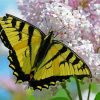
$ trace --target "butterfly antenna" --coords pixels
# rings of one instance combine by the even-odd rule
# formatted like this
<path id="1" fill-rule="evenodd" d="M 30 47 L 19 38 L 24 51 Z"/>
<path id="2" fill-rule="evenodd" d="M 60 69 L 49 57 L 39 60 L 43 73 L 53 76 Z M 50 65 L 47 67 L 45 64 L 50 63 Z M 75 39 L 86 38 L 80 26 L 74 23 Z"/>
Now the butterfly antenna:
<path id="1" fill-rule="evenodd" d="M 57 33 L 54 37 L 54 38 L 58 36 L 59 35 L 59 31 L 65 28 L 65 26 L 63 26 L 63 27 L 55 31 Z"/>
<path id="2" fill-rule="evenodd" d="M 44 18 L 46 23 L 46 27 L 48 28 L 47 19 L 46 17 Z M 45 14 L 45 16 L 46 16 L 46 15 Z"/>
<path id="3" fill-rule="evenodd" d="M 54 33 L 52 26 L 51 27 L 49 30 L 49 32 L 53 31 Z"/>

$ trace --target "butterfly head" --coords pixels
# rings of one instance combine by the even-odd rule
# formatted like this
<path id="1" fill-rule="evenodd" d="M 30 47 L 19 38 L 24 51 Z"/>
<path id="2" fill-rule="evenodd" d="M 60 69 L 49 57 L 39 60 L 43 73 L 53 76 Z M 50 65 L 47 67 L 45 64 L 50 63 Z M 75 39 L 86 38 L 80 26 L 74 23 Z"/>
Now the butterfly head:
<path id="1" fill-rule="evenodd" d="M 45 39 L 49 41 L 52 40 L 53 40 L 54 36 L 54 31 L 49 31 L 49 32 Z"/>
<path id="2" fill-rule="evenodd" d="M 54 37 L 54 31 L 50 31 L 48 35 L 48 38 L 52 41 Z"/>
<path id="3" fill-rule="evenodd" d="M 54 31 L 49 31 L 49 35 L 54 35 Z"/>

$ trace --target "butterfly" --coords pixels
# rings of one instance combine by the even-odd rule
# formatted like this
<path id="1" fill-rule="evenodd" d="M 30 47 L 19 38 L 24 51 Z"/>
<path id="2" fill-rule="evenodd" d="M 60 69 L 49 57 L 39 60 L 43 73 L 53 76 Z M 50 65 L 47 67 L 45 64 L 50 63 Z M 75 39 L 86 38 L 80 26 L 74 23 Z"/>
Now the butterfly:
<path id="1" fill-rule="evenodd" d="M 5 14 L 7 15 L 1 18 L 0 19 L 0 37 L 4 45 L 9 49 L 9 53 L 8 60 L 10 61 L 10 65 L 8 66 L 14 70 L 13 74 L 17 77 L 17 81 L 23 81 L 21 82 L 28 81 L 29 85 L 30 86 L 34 88 L 32 89 L 36 89 L 49 88 L 50 85 L 54 85 L 56 82 L 57 81 L 62 81 L 63 79 L 67 79 L 71 76 L 76 76 L 80 79 L 84 77 L 90 77 L 92 76 L 91 72 L 89 68 L 82 58 L 80 57 L 72 50 L 67 46 L 61 42 L 57 40 L 54 40 L 54 36 L 53 31 L 51 31 L 46 35 L 38 28 L 35 26 L 21 19 L 9 14 Z"/>

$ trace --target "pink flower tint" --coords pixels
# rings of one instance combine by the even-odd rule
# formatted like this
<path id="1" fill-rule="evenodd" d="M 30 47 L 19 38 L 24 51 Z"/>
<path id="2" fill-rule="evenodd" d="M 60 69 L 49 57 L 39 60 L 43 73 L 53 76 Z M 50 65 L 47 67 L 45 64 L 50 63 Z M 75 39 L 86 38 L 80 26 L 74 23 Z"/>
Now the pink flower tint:
<path id="1" fill-rule="evenodd" d="M 91 32 L 92 33 L 87 33 L 83 31 L 82 31 L 81 35 L 80 35 L 82 39 L 91 41 L 91 43 L 92 43 L 94 48 L 93 48 L 95 52 L 97 52 L 98 44 L 95 37 L 95 34 Z"/>
<path id="2" fill-rule="evenodd" d="M 69 7 L 70 6 L 74 9 L 76 9 L 80 6 L 83 8 L 89 7 L 88 6 L 90 0 L 69 0 L 68 5 L 69 3 Z"/>
<path id="3" fill-rule="evenodd" d="M 93 25 L 97 22 L 99 21 L 99 17 L 100 17 L 95 10 L 94 8 L 92 11 L 90 7 L 88 7 L 86 12 L 86 8 L 84 11 L 89 14 L 87 17 L 87 18 L 92 24 Z"/>
<path id="4" fill-rule="evenodd" d="M 96 16 L 98 15 L 91 13 L 89 17 L 92 19 L 90 20 L 94 20 L 98 17 Z"/>
<path id="5" fill-rule="evenodd" d="M 74 9 L 76 9 L 77 8 L 79 4 L 79 0 L 69 0 L 69 3 L 68 1 L 69 6 L 70 6 Z"/>
<path id="6" fill-rule="evenodd" d="M 19 90 L 23 91 L 24 93 L 24 89 L 22 85 L 23 84 L 16 84 L 15 81 L 7 77 L 2 77 L 4 78 L 0 77 L 0 86 L 4 88 L 13 92 L 15 92 Z"/>
<path id="7" fill-rule="evenodd" d="M 100 4 L 100 0 L 97 0 L 94 2 Z"/>
<path id="8" fill-rule="evenodd" d="M 83 39 L 87 39 L 93 42 L 95 42 L 95 35 L 91 32 L 92 33 L 88 33 L 84 32 L 84 30 L 80 32 L 82 32 L 81 35 L 82 40 Z"/>

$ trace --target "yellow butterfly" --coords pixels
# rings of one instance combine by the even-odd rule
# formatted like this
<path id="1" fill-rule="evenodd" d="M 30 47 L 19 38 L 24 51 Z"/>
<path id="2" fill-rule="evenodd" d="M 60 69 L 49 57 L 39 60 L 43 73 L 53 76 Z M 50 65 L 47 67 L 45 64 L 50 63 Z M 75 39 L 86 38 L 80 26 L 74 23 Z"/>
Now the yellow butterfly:
<path id="1" fill-rule="evenodd" d="M 48 33 L 50 34 L 46 35 L 39 29 L 33 25 L 27 22 L 12 15 L 8 14 L 5 14 L 7 15 L 0 19 L 0 37 L 5 46 L 9 49 L 9 54 L 8 58 L 10 62 L 10 64 L 9 66 L 14 70 L 13 74 L 17 77 L 17 81 L 21 80 L 24 81 L 28 81 L 30 86 L 34 88 L 32 89 L 37 89 L 48 88 L 49 86 L 50 85 L 55 84 L 56 81 L 62 81 L 62 79 L 67 79 L 71 76 L 76 76 L 80 79 L 86 76 L 87 77 L 92 77 L 91 72 L 89 68 L 83 60 L 72 50 L 68 47 L 62 43 L 56 40 L 53 40 L 53 31 L 52 31 Z"/>

